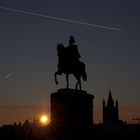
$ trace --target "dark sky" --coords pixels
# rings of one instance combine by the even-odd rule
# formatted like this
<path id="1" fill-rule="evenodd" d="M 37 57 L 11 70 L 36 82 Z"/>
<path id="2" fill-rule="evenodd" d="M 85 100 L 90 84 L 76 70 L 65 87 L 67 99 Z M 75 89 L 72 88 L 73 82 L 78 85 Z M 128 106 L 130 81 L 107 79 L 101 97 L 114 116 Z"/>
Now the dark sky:
<path id="1" fill-rule="evenodd" d="M 65 75 L 59 77 L 60 84 L 56 87 L 53 75 L 57 68 L 57 54 L 56 49 L 57 43 L 61 42 L 65 45 L 68 45 L 69 36 L 74 35 L 77 44 L 81 55 L 82 56 L 81 61 L 85 62 L 88 76 L 88 82 L 82 82 L 83 90 L 87 90 L 91 94 L 95 95 L 94 106 L 94 117 L 97 122 L 102 120 L 101 112 L 102 110 L 102 100 L 107 99 L 108 95 L 109 85 L 111 85 L 113 98 L 119 100 L 120 108 L 120 118 L 129 121 L 134 117 L 140 116 L 140 68 L 140 38 L 140 3 L 136 0 L 108 0 L 104 1 L 98 0 L 58 0 L 0 0 L 0 6 L 46 15 L 73 20 L 122 29 L 121 31 L 118 31 L 87 26 L 74 23 L 70 23 L 53 19 L 44 18 L 37 16 L 0 9 L 0 113 L 1 123 L 11 123 L 14 121 L 18 121 L 23 120 L 27 117 L 32 117 L 43 112 L 49 113 L 50 94 L 60 88 L 65 88 Z M 71 75 L 70 78 L 70 87 L 73 88 L 76 81 Z M 10 113 L 13 115 L 9 117 Z"/>

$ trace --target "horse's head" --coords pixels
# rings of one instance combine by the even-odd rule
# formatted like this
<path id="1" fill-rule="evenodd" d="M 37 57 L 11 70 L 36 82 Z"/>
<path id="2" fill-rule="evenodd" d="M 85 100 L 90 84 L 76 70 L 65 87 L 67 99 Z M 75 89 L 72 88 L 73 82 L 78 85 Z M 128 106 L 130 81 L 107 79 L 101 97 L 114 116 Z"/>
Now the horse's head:
<path id="1" fill-rule="evenodd" d="M 63 50 L 64 49 L 64 45 L 62 43 L 58 43 L 57 46 L 57 50 L 60 51 L 58 50 Z"/>
<path id="2" fill-rule="evenodd" d="M 57 52 L 59 57 L 61 53 L 63 53 L 65 48 L 63 44 L 61 43 L 59 44 L 58 42 L 57 47 Z"/>

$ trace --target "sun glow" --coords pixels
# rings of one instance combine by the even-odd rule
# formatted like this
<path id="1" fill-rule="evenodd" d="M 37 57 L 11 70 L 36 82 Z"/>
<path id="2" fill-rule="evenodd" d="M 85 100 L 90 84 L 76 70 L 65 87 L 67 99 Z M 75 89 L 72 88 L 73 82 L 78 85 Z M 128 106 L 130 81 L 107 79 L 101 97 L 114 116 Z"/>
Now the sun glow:
<path id="1" fill-rule="evenodd" d="M 40 118 L 40 123 L 41 121 L 42 125 L 46 125 L 47 124 L 49 120 L 48 121 L 48 116 L 46 115 L 42 115 Z"/>

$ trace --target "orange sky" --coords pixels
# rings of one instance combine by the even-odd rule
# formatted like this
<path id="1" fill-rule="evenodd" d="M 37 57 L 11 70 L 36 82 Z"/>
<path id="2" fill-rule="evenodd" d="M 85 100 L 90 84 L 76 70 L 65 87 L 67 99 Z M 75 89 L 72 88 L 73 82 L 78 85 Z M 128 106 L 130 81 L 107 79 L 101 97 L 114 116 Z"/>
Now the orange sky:
<path id="1" fill-rule="evenodd" d="M 27 118 L 32 121 L 35 117 L 36 119 L 40 117 L 41 114 L 48 114 L 49 116 L 49 112 L 47 108 L 48 107 L 33 105 L 32 106 L 30 105 L 31 106 L 27 105 L 23 106 L 17 105 L 13 106 L 0 106 L 0 125 L 7 124 L 13 124 L 15 122 L 20 123 L 18 122 L 22 122 L 22 124 L 25 120 Z"/>
<path id="2" fill-rule="evenodd" d="M 49 115 L 50 117 L 49 106 L 47 108 L 46 106 L 44 107 L 35 105 L 29 106 L 30 105 L 21 106 L 15 105 L 17 106 L 0 106 L 0 125 L 7 124 L 13 124 L 15 122 L 19 123 L 20 122 L 24 122 L 26 118 L 32 118 L 32 120 L 35 116 L 37 119 L 40 115 L 45 113 Z M 133 122 L 131 118 L 140 117 L 140 106 L 130 106 L 122 105 L 120 106 L 119 107 L 119 116 L 121 120 L 126 121 L 129 123 Z M 102 122 L 102 106 L 98 106 L 94 107 L 94 122 L 97 123 Z"/>

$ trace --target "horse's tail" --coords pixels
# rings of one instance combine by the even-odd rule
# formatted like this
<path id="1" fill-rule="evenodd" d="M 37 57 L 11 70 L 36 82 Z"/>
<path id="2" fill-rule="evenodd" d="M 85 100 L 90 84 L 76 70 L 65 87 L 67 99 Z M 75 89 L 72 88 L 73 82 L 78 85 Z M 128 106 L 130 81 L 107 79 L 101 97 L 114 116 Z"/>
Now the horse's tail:
<path id="1" fill-rule="evenodd" d="M 82 65 L 81 70 L 81 75 L 83 80 L 86 81 L 87 79 L 87 75 L 85 69 L 85 65 L 82 61 L 81 63 L 81 67 Z"/>
<path id="2" fill-rule="evenodd" d="M 86 72 L 83 72 L 82 75 L 83 80 L 86 81 L 87 81 L 87 76 Z"/>

